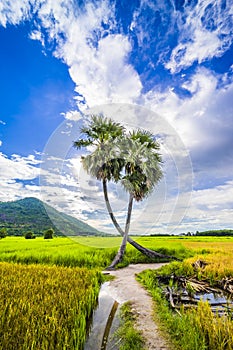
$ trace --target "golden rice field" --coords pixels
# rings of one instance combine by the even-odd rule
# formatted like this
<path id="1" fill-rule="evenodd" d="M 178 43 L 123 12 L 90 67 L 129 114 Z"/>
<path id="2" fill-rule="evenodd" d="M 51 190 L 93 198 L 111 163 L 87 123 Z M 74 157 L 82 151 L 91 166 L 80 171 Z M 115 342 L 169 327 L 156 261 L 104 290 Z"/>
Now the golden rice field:
<path id="1" fill-rule="evenodd" d="M 205 250 L 211 252 L 220 252 L 224 253 L 228 252 L 232 254 L 233 254 L 233 237 L 221 237 L 223 238 L 215 237 L 193 237 L 189 239 L 183 239 L 183 246 L 189 249 L 199 251 L 203 251 Z"/>
<path id="2" fill-rule="evenodd" d="M 22 265 L 2 262 L 0 265 L 0 350 L 27 350 L 32 349 L 39 350 L 47 350 L 82 349 L 85 339 L 87 322 L 91 315 L 92 311 L 96 304 L 101 280 L 101 276 L 98 272 L 84 268 L 73 268 L 53 266 L 35 265 Z"/>

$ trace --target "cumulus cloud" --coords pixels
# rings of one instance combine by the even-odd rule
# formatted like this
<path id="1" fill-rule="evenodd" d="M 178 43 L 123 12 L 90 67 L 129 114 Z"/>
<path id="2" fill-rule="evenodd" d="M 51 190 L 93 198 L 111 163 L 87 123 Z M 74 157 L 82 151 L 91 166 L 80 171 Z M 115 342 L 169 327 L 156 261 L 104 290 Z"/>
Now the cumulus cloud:
<path id="1" fill-rule="evenodd" d="M 192 203 L 188 209 L 186 221 L 187 227 L 185 232 L 190 229 L 194 231 L 197 230 L 201 231 L 201 230 L 221 228 L 231 228 L 233 224 L 233 202 L 232 198 L 233 181 L 228 181 L 223 184 L 210 188 L 199 190 L 193 192 L 193 198 Z"/>
<path id="2" fill-rule="evenodd" d="M 190 151 L 195 170 L 208 168 L 212 168 L 212 176 L 217 175 L 220 170 L 225 171 L 226 168 L 221 166 L 216 170 L 216 164 L 221 165 L 225 162 L 226 166 L 230 166 L 228 161 L 233 157 L 231 149 L 233 125 L 232 120 L 232 103 L 231 99 L 233 86 L 232 82 L 219 88 L 218 84 L 219 80 L 217 75 L 203 68 L 197 70 L 195 74 L 183 81 L 183 87 L 192 94 L 186 98 L 182 98 L 172 90 L 168 90 L 163 93 L 158 92 L 155 90 L 148 93 L 146 97 L 146 102 L 151 108 L 167 118 L 167 119 L 177 131 Z M 216 160 L 217 153 L 219 155 Z"/>
<path id="3" fill-rule="evenodd" d="M 45 41 L 41 32 L 42 31 L 36 30 L 32 31 L 29 35 L 30 39 L 40 41 L 43 47 L 44 45 L 45 47 Z"/>
<path id="4" fill-rule="evenodd" d="M 61 113 L 61 115 L 63 115 L 66 119 L 75 120 L 73 121 L 78 121 L 78 120 L 82 119 L 82 117 L 81 113 L 75 110 L 70 110 L 72 111 L 69 111 L 65 113 Z M 66 125 L 69 126 L 69 125 L 70 124 Z"/>
<path id="5" fill-rule="evenodd" d="M 77 84 L 76 90 L 84 96 L 87 103 L 90 107 L 99 104 L 111 102 L 135 102 L 139 96 L 142 86 L 138 75 L 131 65 L 126 63 L 126 59 L 130 50 L 130 45 L 127 38 L 121 35 L 111 35 L 99 41 L 98 49 L 93 52 L 85 58 L 85 51 L 81 60 L 73 63 L 70 69 L 70 74 L 72 78 Z M 88 59 L 91 64 L 86 64 Z"/>
<path id="6" fill-rule="evenodd" d="M 101 1 L 97 6 L 88 2 L 83 10 L 77 9 L 76 15 L 70 1 L 62 2 L 60 1 L 55 4 L 48 2 L 43 3 L 38 11 L 38 16 L 42 23 L 42 26 L 47 29 L 48 36 L 49 40 L 56 40 L 57 44 L 55 55 L 65 61 L 69 67 L 70 76 L 76 84 L 76 90 L 80 96 L 76 99 L 80 108 L 84 99 L 87 106 L 114 101 L 132 102 L 140 95 L 141 85 L 138 74 L 127 61 L 131 48 L 128 38 L 120 34 L 113 34 L 114 22 L 113 18 L 114 10 L 108 1 Z M 38 38 L 38 30 L 32 33 L 34 38 Z M 39 40 L 43 41 L 40 35 Z"/>
<path id="7" fill-rule="evenodd" d="M 14 154 L 11 158 L 9 158 L 2 153 L 0 153 L 0 175 L 1 179 L 8 179 L 29 180 L 33 179 L 37 177 L 39 173 L 39 168 L 34 166 L 39 164 L 40 162 L 32 155 L 27 156 L 29 157 L 22 157 L 18 155 Z"/>

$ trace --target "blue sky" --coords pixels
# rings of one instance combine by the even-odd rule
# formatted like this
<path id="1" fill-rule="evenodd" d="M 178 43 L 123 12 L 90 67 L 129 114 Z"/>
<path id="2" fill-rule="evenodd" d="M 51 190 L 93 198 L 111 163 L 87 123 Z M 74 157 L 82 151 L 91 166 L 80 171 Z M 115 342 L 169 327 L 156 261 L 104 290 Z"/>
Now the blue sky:
<path id="1" fill-rule="evenodd" d="M 223 0 L 136 1 L 18 0 L 2 0 L 0 6 L 0 72 L 1 76 L 0 133 L 0 175 L 1 179 L 0 200 L 5 201 L 32 196 L 38 197 L 100 229 L 111 231 L 98 184 L 84 174 L 80 167 L 80 155 L 72 149 L 72 141 L 79 135 L 78 130 L 87 111 L 100 111 L 131 127 L 143 127 L 160 136 L 164 161 L 164 179 L 151 199 L 135 207 L 133 230 L 139 233 L 146 227 L 147 232 L 183 232 L 219 228 L 232 228 L 233 224 L 233 146 L 233 43 L 233 13 L 231 1 Z M 125 194 L 113 185 L 111 197 L 120 222 L 124 223 Z M 38 185 L 42 173 L 42 186 Z"/>

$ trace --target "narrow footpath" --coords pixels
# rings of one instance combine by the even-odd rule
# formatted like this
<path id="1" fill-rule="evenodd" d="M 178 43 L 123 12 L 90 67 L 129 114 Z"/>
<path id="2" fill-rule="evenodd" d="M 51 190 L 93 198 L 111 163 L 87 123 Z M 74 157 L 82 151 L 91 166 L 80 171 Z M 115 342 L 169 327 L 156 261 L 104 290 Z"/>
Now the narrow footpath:
<path id="1" fill-rule="evenodd" d="M 158 327 L 153 319 L 153 302 L 151 297 L 148 293 L 140 283 L 136 281 L 135 274 L 139 273 L 144 270 L 149 269 L 158 269 L 165 264 L 154 263 L 156 264 L 140 264 L 130 265 L 125 268 L 113 271 L 109 271 L 111 275 L 117 277 L 110 282 L 108 289 L 112 297 L 116 300 L 121 304 L 127 301 L 131 301 L 134 311 L 138 316 L 136 325 L 137 329 L 141 331 L 146 343 L 146 350 L 170 350 L 169 346 L 158 331 Z"/>

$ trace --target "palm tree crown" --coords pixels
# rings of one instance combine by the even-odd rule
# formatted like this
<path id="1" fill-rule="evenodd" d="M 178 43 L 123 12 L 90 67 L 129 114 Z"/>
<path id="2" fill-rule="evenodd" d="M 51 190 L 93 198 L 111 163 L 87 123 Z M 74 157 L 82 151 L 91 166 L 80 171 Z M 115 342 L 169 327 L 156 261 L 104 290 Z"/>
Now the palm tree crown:
<path id="1" fill-rule="evenodd" d="M 106 118 L 100 115 L 93 115 L 89 124 L 89 126 L 81 128 L 81 133 L 85 135 L 88 138 L 84 139 L 78 139 L 80 140 L 74 142 L 74 146 L 78 148 L 85 147 L 89 145 L 99 145 L 104 144 L 108 141 L 111 141 L 118 137 L 122 136 L 124 132 L 124 127 L 118 123 L 115 122 L 111 119 Z"/>
<path id="2" fill-rule="evenodd" d="M 109 119 L 99 116 L 92 116 L 88 127 L 84 127 L 80 130 L 86 137 L 74 142 L 74 146 L 79 149 L 82 147 L 86 147 L 91 145 L 96 147 L 92 153 L 82 158 L 83 167 L 90 175 L 94 176 L 99 180 L 105 180 L 118 182 L 120 180 L 125 190 L 131 194 L 136 201 L 142 200 L 145 197 L 150 194 L 154 187 L 162 177 L 162 172 L 159 165 L 162 163 L 161 157 L 158 152 L 159 148 L 159 144 L 154 140 L 154 136 L 149 132 L 139 129 L 128 134 L 123 126 Z"/>

